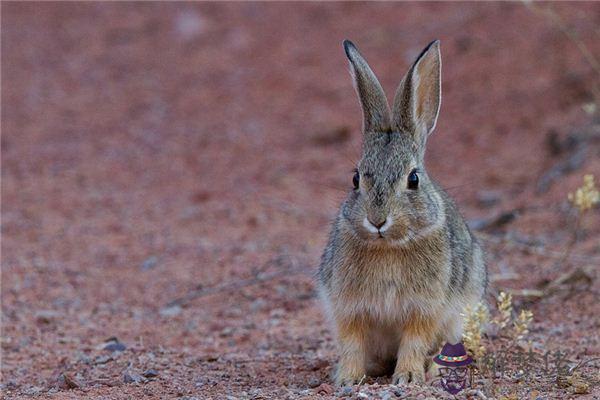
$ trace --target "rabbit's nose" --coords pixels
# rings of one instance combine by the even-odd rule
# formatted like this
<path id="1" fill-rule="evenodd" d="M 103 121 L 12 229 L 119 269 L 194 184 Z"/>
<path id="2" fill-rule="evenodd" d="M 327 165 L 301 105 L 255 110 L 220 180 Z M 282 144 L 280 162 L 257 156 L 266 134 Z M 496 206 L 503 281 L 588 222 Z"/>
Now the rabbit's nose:
<path id="1" fill-rule="evenodd" d="M 378 219 L 374 221 L 369 218 L 365 217 L 363 221 L 363 225 L 369 232 L 376 233 L 382 233 L 390 227 L 392 223 L 391 218 L 388 216 L 383 219 L 384 220 Z"/>
<path id="2" fill-rule="evenodd" d="M 376 223 L 369 219 L 369 221 L 373 226 L 379 230 L 385 223 L 387 219 L 387 218 L 380 222 L 378 222 Z"/>

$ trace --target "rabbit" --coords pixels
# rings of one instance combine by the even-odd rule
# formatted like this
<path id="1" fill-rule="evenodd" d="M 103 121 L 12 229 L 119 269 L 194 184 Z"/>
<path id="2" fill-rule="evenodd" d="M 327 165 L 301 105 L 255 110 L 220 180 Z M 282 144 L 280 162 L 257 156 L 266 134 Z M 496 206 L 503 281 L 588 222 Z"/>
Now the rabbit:
<path id="1" fill-rule="evenodd" d="M 427 363 L 444 342 L 454 344 L 461 341 L 463 330 L 463 314 L 466 306 L 475 306 L 482 298 L 487 285 L 487 272 L 482 248 L 469 229 L 454 203 L 441 187 L 429 177 L 425 168 L 424 159 L 427 138 L 435 128 L 441 102 L 441 66 L 440 41 L 432 41 L 420 54 L 399 85 L 391 112 L 381 85 L 355 45 L 346 39 L 343 44 L 363 111 L 363 152 L 353 177 L 353 187 L 342 204 L 333 225 L 317 274 L 319 293 L 336 332 L 340 359 L 335 374 L 335 382 L 340 385 L 354 384 L 367 376 L 392 375 L 393 383 L 424 383 Z"/>

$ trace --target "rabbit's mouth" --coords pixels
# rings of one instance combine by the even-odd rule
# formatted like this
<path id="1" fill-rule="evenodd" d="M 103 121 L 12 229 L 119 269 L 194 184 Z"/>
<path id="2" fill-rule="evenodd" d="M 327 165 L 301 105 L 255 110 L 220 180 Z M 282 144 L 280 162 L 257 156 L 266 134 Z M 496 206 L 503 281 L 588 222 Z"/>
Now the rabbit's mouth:
<path id="1" fill-rule="evenodd" d="M 364 241 L 373 244 L 385 246 L 390 246 L 394 244 L 397 240 L 403 240 L 404 236 L 397 236 L 397 232 L 391 233 L 393 232 L 376 232 L 374 233 L 369 233 L 360 235 Z"/>
<path id="2" fill-rule="evenodd" d="M 382 229 L 372 230 L 363 229 L 360 235 L 365 241 L 378 246 L 389 246 L 393 247 L 404 246 L 420 237 L 419 233 L 412 228 L 400 222 L 403 221 L 398 221 L 388 229 Z"/>

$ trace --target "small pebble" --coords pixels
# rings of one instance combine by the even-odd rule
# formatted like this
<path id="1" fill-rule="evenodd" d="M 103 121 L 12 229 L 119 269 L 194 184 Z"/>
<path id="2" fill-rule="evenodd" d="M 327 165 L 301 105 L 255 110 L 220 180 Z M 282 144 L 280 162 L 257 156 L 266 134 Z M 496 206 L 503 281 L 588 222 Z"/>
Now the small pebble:
<path id="1" fill-rule="evenodd" d="M 131 383 L 137 383 L 142 382 L 147 380 L 141 376 L 133 373 L 125 372 L 123 375 L 123 379 L 124 383 L 128 384 Z"/>
<path id="2" fill-rule="evenodd" d="M 142 373 L 142 376 L 146 378 L 154 378 L 159 376 L 158 371 L 154 369 L 148 369 Z"/>
<path id="3" fill-rule="evenodd" d="M 312 388 L 318 387 L 321 383 L 322 382 L 318 379 L 314 377 L 313 377 L 309 379 L 308 384 L 309 387 Z"/>
<path id="4" fill-rule="evenodd" d="M 326 361 L 328 360 L 321 359 L 319 360 L 317 360 L 311 363 L 310 368 L 312 371 L 316 371 L 327 367 L 330 364 Z"/>
<path id="5" fill-rule="evenodd" d="M 223 329 L 222 329 L 220 333 L 218 334 L 222 337 L 227 337 L 231 336 L 234 332 L 234 329 L 231 327 L 227 327 Z"/>
<path id="6" fill-rule="evenodd" d="M 35 395 L 39 394 L 43 390 L 41 387 L 33 386 L 23 391 L 27 395 Z"/>
<path id="7" fill-rule="evenodd" d="M 69 374 L 67 373 L 62 373 L 59 379 L 59 387 L 66 389 L 77 389 L 81 387 L 81 384 L 74 378 Z"/>
<path id="8" fill-rule="evenodd" d="M 333 394 L 334 390 L 332 386 L 328 384 L 324 383 L 320 384 L 315 390 L 317 393 L 329 395 Z"/>
<path id="9" fill-rule="evenodd" d="M 112 338 L 108 340 L 106 344 L 103 348 L 103 350 L 110 351 L 122 351 L 126 350 L 126 346 L 122 343 L 116 338 Z"/>
<path id="10" fill-rule="evenodd" d="M 491 207 L 498 203 L 502 199 L 502 195 L 500 191 L 488 190 L 482 190 L 477 193 L 477 199 L 479 203 L 482 207 Z"/>
<path id="11" fill-rule="evenodd" d="M 152 269 L 155 268 L 158 263 L 158 259 L 156 256 L 152 256 L 148 258 L 142 263 L 141 268 L 143 271 L 147 271 Z"/>
<path id="12" fill-rule="evenodd" d="M 96 363 L 94 364 L 105 364 L 112 360 L 112 357 L 108 355 L 102 355 L 104 356 L 99 356 L 95 358 L 94 362 Z"/>
<path id="13" fill-rule="evenodd" d="M 49 324 L 53 322 L 60 317 L 60 313 L 57 312 L 52 310 L 40 310 L 35 313 L 35 317 L 38 323 L 45 324 Z"/>
<path id="14" fill-rule="evenodd" d="M 181 313 L 182 309 L 180 305 L 176 305 L 172 306 L 163 308 L 159 311 L 159 314 L 164 317 L 168 317 L 175 316 Z"/>
<path id="15" fill-rule="evenodd" d="M 341 390 L 341 394 L 344 396 L 351 396 L 353 393 L 353 388 L 350 386 L 344 386 Z"/>

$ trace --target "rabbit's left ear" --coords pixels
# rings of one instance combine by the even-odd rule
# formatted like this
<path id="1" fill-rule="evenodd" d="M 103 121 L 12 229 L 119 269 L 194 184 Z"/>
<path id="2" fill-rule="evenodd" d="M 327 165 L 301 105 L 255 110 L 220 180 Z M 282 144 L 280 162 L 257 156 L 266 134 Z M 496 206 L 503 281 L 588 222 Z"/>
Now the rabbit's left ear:
<path id="1" fill-rule="evenodd" d="M 401 82 L 396 93 L 393 106 L 392 127 L 395 130 L 412 134 L 418 145 L 424 148 L 427 136 L 432 132 L 436 124 L 441 102 L 441 66 L 440 43 L 438 39 L 431 43 L 424 49 Z"/>

